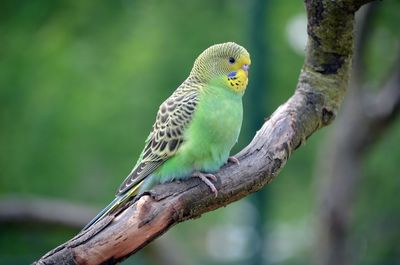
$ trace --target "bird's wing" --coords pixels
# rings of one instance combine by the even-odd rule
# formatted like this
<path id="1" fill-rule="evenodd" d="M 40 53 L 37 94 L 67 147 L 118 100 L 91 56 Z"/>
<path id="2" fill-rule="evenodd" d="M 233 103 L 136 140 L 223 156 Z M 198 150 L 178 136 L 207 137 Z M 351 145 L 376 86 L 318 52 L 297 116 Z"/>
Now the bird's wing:
<path id="1" fill-rule="evenodd" d="M 151 174 L 164 162 L 175 154 L 184 140 L 184 132 L 191 120 L 195 111 L 198 101 L 198 91 L 194 89 L 193 90 L 183 89 L 177 89 L 160 107 L 152 131 L 146 140 L 145 147 L 135 167 L 123 182 L 118 190 L 117 195 L 123 194 L 134 186 L 142 182 L 142 180 Z"/>

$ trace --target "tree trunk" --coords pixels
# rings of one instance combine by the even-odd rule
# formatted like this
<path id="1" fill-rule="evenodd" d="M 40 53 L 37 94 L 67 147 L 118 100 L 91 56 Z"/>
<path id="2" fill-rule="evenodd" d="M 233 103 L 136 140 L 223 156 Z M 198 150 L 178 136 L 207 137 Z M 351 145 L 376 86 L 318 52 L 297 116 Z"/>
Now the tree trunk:
<path id="1" fill-rule="evenodd" d="M 349 245 L 349 230 L 351 223 L 351 214 L 357 192 L 357 188 L 362 178 L 361 173 L 361 164 L 370 147 L 388 127 L 400 111 L 400 65 L 398 60 L 393 72 L 379 94 L 373 97 L 367 97 L 366 91 L 362 89 L 363 85 L 364 67 L 363 63 L 364 48 L 371 30 L 371 20 L 376 4 L 370 4 L 360 15 L 354 64 L 348 96 L 345 101 L 342 112 L 331 135 L 326 138 L 330 140 L 321 148 L 322 158 L 317 164 L 316 177 L 319 182 L 319 196 L 317 200 L 318 213 L 317 220 L 318 228 L 315 246 L 315 254 L 313 263 L 317 265 L 334 265 L 338 264 L 347 265 L 354 264 L 353 257 L 354 253 Z"/>

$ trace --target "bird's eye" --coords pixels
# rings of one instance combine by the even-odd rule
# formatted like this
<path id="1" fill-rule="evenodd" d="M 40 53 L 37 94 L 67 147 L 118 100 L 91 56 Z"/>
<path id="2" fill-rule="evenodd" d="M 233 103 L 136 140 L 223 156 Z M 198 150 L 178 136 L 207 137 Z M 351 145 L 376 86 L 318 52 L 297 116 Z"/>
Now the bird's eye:
<path id="1" fill-rule="evenodd" d="M 236 59 L 235 61 L 235 58 L 231 57 L 229 59 L 229 63 L 231 64 L 235 63 Z"/>

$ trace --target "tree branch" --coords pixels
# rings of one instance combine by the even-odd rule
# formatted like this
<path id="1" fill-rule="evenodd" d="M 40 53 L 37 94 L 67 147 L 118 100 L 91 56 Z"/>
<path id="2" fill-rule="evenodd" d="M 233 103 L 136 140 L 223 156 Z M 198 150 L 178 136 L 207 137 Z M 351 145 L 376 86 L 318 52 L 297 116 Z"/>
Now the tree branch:
<path id="1" fill-rule="evenodd" d="M 12 223 L 22 225 L 29 223 L 33 223 L 45 226 L 62 226 L 74 229 L 80 229 L 89 222 L 98 211 L 90 207 L 60 200 L 55 200 L 47 198 L 30 197 L 21 197 L 20 195 L 15 194 L 0 197 L 0 225 Z M 151 247 L 146 249 L 145 257 L 157 264 L 161 263 L 178 265 L 192 265 L 196 264 L 187 254 L 178 251 L 181 245 L 173 236 L 169 236 L 161 240 L 157 240 Z"/>
<path id="2" fill-rule="evenodd" d="M 400 56 L 396 56 L 399 58 L 396 62 L 398 63 L 394 66 L 393 72 L 385 84 L 380 93 L 373 97 L 369 96 L 367 102 L 364 106 L 365 111 L 368 115 L 370 122 L 370 130 L 373 130 L 377 136 L 388 127 L 397 116 L 400 111 Z"/>
<path id="3" fill-rule="evenodd" d="M 280 171 L 293 151 L 299 147 L 313 132 L 333 121 L 347 87 L 352 54 L 354 13 L 365 1 L 357 0 L 353 1 L 307 0 L 306 5 L 308 16 L 308 30 L 309 38 L 306 59 L 294 95 L 284 104 L 279 107 L 257 133 L 252 142 L 236 156 L 240 161 L 240 166 L 229 164 L 220 169 L 216 174 L 219 178 L 217 185 L 219 193 L 216 199 L 207 187 L 194 178 L 180 183 L 175 182 L 156 186 L 153 190 L 143 195 L 129 207 L 117 213 L 113 216 L 109 216 L 94 226 L 42 257 L 36 264 L 113 264 L 124 259 L 134 253 L 165 232 L 172 226 L 185 220 L 198 217 L 202 214 L 224 206 L 260 189 L 270 182 Z"/>
<path id="4" fill-rule="evenodd" d="M 59 225 L 79 229 L 87 223 L 96 213 L 95 209 L 81 205 L 59 200 L 52 200 L 41 198 L 29 197 L 25 198 L 17 195 L 11 195 L 6 197 L 2 197 L 0 201 L 0 223 L 22 223 L 26 224 L 27 222 L 54 225 Z"/>

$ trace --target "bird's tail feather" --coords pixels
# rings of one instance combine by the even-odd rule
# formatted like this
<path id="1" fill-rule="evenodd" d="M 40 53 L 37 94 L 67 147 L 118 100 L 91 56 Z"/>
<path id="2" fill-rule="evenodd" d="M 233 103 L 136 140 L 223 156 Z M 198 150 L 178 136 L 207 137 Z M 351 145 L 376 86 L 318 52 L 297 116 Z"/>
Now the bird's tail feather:
<path id="1" fill-rule="evenodd" d="M 138 190 L 143 181 L 139 183 L 134 187 L 133 187 L 125 193 L 116 197 L 113 201 L 109 204 L 99 213 L 82 229 L 82 231 L 87 230 L 87 229 L 101 220 L 107 215 L 115 210 L 119 208 L 120 205 L 122 205 L 130 199 L 138 194 Z"/>

